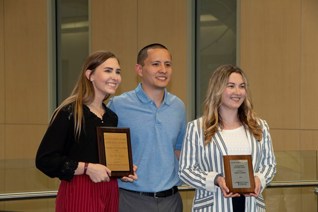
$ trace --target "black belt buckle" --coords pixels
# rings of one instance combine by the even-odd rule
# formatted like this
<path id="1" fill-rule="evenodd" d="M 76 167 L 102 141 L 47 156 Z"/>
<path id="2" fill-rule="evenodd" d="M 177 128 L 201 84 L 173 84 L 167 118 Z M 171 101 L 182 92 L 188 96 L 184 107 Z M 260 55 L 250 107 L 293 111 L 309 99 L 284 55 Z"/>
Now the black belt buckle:
<path id="1" fill-rule="evenodd" d="M 148 196 L 155 198 L 163 198 L 174 195 L 175 194 L 178 192 L 178 187 L 176 186 L 172 187 L 171 189 L 163 191 L 157 192 L 151 193 L 153 192 L 141 192 L 129 190 L 124 189 L 122 189 L 127 191 L 129 192 L 138 193 L 139 195 Z"/>
<path id="2" fill-rule="evenodd" d="M 155 198 L 160 198 L 160 195 L 159 197 L 157 192 L 155 192 L 153 196 Z M 159 192 L 159 194 L 160 194 L 160 193 Z"/>
<path id="3" fill-rule="evenodd" d="M 155 192 L 153 196 L 155 198 L 162 198 L 166 197 L 171 196 L 178 192 L 178 187 L 176 186 L 172 187 L 171 189 L 164 191 L 159 192 Z"/>
<path id="4" fill-rule="evenodd" d="M 165 192 L 155 192 L 154 194 L 153 192 L 153 197 L 156 198 L 162 198 L 167 196 Z"/>

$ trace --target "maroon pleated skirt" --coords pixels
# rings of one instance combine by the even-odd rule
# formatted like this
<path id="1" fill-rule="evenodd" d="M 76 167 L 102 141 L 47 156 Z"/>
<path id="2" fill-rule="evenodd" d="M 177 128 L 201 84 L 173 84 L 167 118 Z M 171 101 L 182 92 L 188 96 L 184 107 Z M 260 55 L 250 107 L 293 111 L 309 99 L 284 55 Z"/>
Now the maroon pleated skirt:
<path id="1" fill-rule="evenodd" d="M 118 188 L 117 179 L 113 179 L 109 182 L 94 183 L 90 180 L 89 176 L 85 175 L 76 175 L 70 182 L 66 181 L 61 181 L 58 192 L 56 200 L 56 212 L 118 212 L 119 197 L 119 193 Z"/>

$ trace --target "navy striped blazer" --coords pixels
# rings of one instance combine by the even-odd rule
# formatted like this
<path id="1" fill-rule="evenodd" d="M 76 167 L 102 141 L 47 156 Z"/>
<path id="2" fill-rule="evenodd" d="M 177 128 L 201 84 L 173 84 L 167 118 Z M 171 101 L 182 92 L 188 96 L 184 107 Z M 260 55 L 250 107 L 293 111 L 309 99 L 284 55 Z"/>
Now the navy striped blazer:
<path id="1" fill-rule="evenodd" d="M 226 198 L 224 197 L 220 188 L 214 184 L 214 180 L 217 174 L 222 174 L 224 177 L 223 155 L 227 155 L 227 149 L 219 130 L 212 138 L 212 140 L 208 145 L 204 145 L 204 140 L 202 122 L 202 117 L 188 123 L 180 158 L 179 176 L 183 182 L 195 188 L 195 194 L 193 202 L 192 211 L 199 212 L 208 212 L 214 211 L 221 212 L 232 212 L 232 198 Z M 271 182 L 276 172 L 276 162 L 273 150 L 269 128 L 266 121 L 260 119 L 259 122 L 262 128 L 263 136 L 261 141 L 257 141 L 254 137 L 252 133 L 247 130 L 247 136 L 251 149 L 253 167 L 254 175 L 259 177 L 263 191 L 267 185 Z M 265 211 L 265 202 L 261 193 L 257 198 L 253 197 L 246 197 L 246 212 L 261 212 Z"/>

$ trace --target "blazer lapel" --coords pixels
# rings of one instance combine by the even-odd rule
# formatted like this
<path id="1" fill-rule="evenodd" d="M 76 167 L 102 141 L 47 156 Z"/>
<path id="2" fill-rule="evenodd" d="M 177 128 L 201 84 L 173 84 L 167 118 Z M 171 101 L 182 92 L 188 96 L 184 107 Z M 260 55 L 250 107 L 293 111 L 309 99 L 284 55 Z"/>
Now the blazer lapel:
<path id="1" fill-rule="evenodd" d="M 219 153 L 220 151 L 222 155 L 228 155 L 228 151 L 226 146 L 224 142 L 224 140 L 219 130 L 218 130 L 213 137 L 213 140 L 215 144 L 219 151 Z"/>
<path id="2" fill-rule="evenodd" d="M 258 155 L 260 147 L 260 142 L 257 141 L 253 135 L 249 130 L 246 130 L 247 134 L 248 141 L 251 149 L 252 160 L 254 172 L 257 166 L 257 164 L 259 164 L 260 157 L 258 157 Z"/>

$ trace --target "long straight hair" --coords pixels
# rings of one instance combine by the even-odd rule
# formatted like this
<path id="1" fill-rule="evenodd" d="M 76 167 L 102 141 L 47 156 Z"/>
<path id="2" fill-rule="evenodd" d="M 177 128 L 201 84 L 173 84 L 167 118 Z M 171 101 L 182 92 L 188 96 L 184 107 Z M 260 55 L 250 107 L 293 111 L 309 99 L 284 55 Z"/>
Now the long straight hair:
<path id="1" fill-rule="evenodd" d="M 91 70 L 90 76 L 95 72 L 96 68 L 110 58 L 115 58 L 119 62 L 117 58 L 113 53 L 106 51 L 96 51 L 87 57 L 83 65 L 82 64 L 82 69 L 78 79 L 72 91 L 70 96 L 63 101 L 55 110 L 51 119 L 50 124 L 53 122 L 57 115 L 61 110 L 63 108 L 68 105 L 72 105 L 72 111 L 74 122 L 74 132 L 76 139 L 80 136 L 83 123 L 83 104 L 88 105 L 94 100 L 95 94 L 94 88 L 92 82 L 87 78 L 85 74 L 87 70 Z M 105 96 L 104 101 L 110 96 L 109 94 Z"/>
<path id="2" fill-rule="evenodd" d="M 219 108 L 221 104 L 222 95 L 225 89 L 228 82 L 229 78 L 232 73 L 237 73 L 241 75 L 246 86 L 246 97 L 244 101 L 238 109 L 238 117 L 241 122 L 249 129 L 257 140 L 260 141 L 262 137 L 262 131 L 261 127 L 258 123 L 256 115 L 253 109 L 253 107 L 247 86 L 248 87 L 247 78 L 244 72 L 239 67 L 229 64 L 225 64 L 227 65 L 222 65 L 216 68 L 210 79 L 206 96 L 204 103 L 203 122 L 203 127 L 205 140 L 205 144 L 211 143 L 211 139 L 220 127 L 222 130 L 223 126 L 222 118 L 219 112 Z"/>

